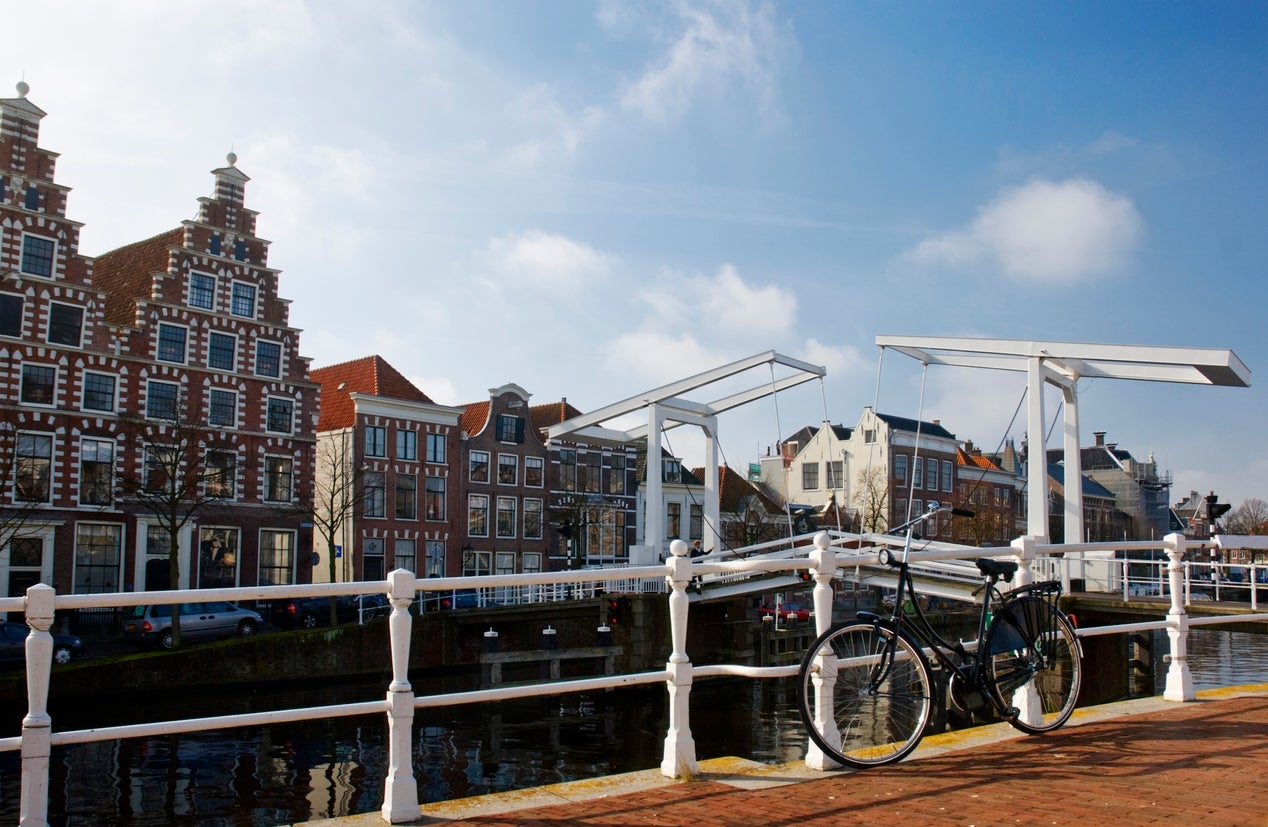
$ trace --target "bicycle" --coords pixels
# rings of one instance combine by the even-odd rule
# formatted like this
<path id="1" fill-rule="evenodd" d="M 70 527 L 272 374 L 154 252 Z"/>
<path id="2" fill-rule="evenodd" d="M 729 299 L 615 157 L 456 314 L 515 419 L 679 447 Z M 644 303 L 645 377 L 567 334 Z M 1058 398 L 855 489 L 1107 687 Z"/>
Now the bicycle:
<path id="1" fill-rule="evenodd" d="M 886 549 L 880 553 L 881 562 L 899 570 L 893 609 L 888 615 L 858 611 L 856 619 L 834 625 L 816 639 L 804 657 L 798 672 L 800 714 L 811 739 L 825 754 L 841 764 L 860 769 L 898 762 L 913 751 L 927 732 L 934 703 L 938 701 L 927 651 L 947 676 L 946 696 L 960 712 L 993 711 L 1023 733 L 1039 734 L 1060 728 L 1073 712 L 1081 684 L 1081 650 L 1073 625 L 1057 604 L 1062 589 L 1057 581 L 1036 582 L 1004 593 L 997 584 L 1011 580 L 1018 568 L 1017 562 L 980 558 L 975 562 L 983 577 L 976 639 L 967 643 L 945 641 L 932 627 L 917 599 L 908 560 L 915 527 L 939 513 L 972 514 L 932 503 L 928 512 L 899 527 L 907 531 L 901 557 Z"/>

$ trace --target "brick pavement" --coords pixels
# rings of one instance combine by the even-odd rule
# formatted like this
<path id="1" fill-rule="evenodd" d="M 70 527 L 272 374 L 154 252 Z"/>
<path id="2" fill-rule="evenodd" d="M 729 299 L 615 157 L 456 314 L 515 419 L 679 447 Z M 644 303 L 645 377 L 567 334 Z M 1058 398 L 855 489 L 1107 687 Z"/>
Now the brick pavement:
<path id="1" fill-rule="evenodd" d="M 653 774 L 633 774 L 624 788 L 597 779 L 557 791 L 524 791 L 518 805 L 514 795 L 501 801 L 504 812 L 480 814 L 476 800 L 425 805 L 419 824 L 453 824 L 498 827 L 618 826 L 637 825 L 712 827 L 735 825 L 922 825 L 1116 825 L 1202 825 L 1206 827 L 1268 827 L 1268 687 L 1260 686 L 1249 694 L 1203 693 L 1195 703 L 1177 704 L 1156 700 L 1080 710 L 1067 728 L 1041 737 L 1014 737 L 1006 725 L 928 738 L 913 757 L 898 765 L 861 772 L 816 773 L 795 765 L 772 768 L 732 759 L 701 762 L 701 778 L 690 782 L 656 781 Z"/>

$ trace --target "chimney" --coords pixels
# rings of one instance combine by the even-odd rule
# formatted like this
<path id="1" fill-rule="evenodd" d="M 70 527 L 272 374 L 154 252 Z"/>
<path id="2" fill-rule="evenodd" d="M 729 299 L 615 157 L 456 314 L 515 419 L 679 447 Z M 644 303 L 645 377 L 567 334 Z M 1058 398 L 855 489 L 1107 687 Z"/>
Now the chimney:
<path id="1" fill-rule="evenodd" d="M 1104 439 L 1105 441 L 1106 432 L 1104 431 L 1094 431 L 1095 443 L 1095 447 L 1104 447 L 1105 444 Z"/>

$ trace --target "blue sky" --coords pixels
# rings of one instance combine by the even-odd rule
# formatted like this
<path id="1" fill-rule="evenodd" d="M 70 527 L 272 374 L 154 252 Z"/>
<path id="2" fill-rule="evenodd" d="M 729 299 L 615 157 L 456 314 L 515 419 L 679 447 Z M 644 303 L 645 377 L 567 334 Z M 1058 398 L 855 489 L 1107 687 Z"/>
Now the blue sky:
<path id="1" fill-rule="evenodd" d="M 853 426 L 864 404 L 912 417 L 918 410 L 920 366 L 890 355 L 877 382 L 877 334 L 968 336 L 1231 348 L 1252 371 L 1250 390 L 1088 380 L 1079 385 L 1084 444 L 1099 430 L 1141 459 L 1152 453 L 1174 477 L 1173 500 L 1214 489 L 1230 502 L 1268 497 L 1268 443 L 1263 436 L 1268 345 L 1262 326 L 1268 289 L 1268 3 L 1240 3 L 416 2 L 4 2 L 4 70 L 46 111 L 41 142 L 62 155 L 58 169 L 89 255 L 150 236 L 192 215 L 230 148 L 252 181 L 247 189 L 307 356 L 320 366 L 379 352 L 440 403 L 474 402 L 508 381 L 524 386 L 536 404 L 564 398 L 587 411 L 696 372 L 770 349 L 828 368 L 828 378 L 722 418 L 724 459 L 739 470 L 796 427 L 826 418 Z M 922 413 L 988 449 L 1025 435 L 1024 417 L 1009 424 L 1025 385 L 1022 375 L 930 369 Z M 676 430 L 669 446 L 695 462 L 699 445 Z"/>

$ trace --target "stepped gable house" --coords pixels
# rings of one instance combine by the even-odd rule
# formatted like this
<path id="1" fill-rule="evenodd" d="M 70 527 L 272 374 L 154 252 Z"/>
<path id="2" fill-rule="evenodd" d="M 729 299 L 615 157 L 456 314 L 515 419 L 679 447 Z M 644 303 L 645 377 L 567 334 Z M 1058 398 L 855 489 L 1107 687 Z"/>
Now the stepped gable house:
<path id="1" fill-rule="evenodd" d="M 462 409 L 438 405 L 379 355 L 312 370 L 312 378 L 321 384 L 323 404 L 317 428 L 315 555 L 314 579 L 320 583 L 331 580 L 331 553 L 334 546 L 334 581 L 382 579 L 388 571 L 403 568 L 425 577 L 455 576 L 460 573 L 459 538 L 455 525 L 466 528 L 458 505 L 461 489 L 459 438 Z M 339 529 L 334 539 L 324 535 L 331 527 Z M 332 520 L 329 515 L 343 509 L 344 517 Z"/>
<path id="2" fill-rule="evenodd" d="M 288 324 L 288 303 L 278 297 L 278 272 L 267 266 L 268 243 L 255 234 L 256 213 L 242 203 L 246 178 L 230 155 L 228 166 L 216 169 L 214 195 L 199 200 L 197 217 L 161 234 L 90 260 L 78 251 L 79 223 L 66 218 L 67 188 L 54 181 L 56 154 L 38 146 L 39 124 L 45 113 L 28 100 L 26 84 L 19 84 L 19 98 L 0 99 L 0 344 L 4 428 L 0 443 L 15 469 L 0 495 L 1 523 L 0 589 L 16 595 L 35 582 L 51 583 L 60 592 L 93 593 L 152 589 L 307 582 L 309 542 L 293 504 L 310 499 L 318 387 L 308 379 L 308 360 L 299 355 L 299 332 Z M 199 497 L 208 501 L 179 534 L 179 583 L 170 582 L 167 536 L 137 498 L 124 493 L 121 480 L 150 480 L 150 461 L 177 439 L 183 424 L 201 429 L 192 456 L 205 464 Z"/>

